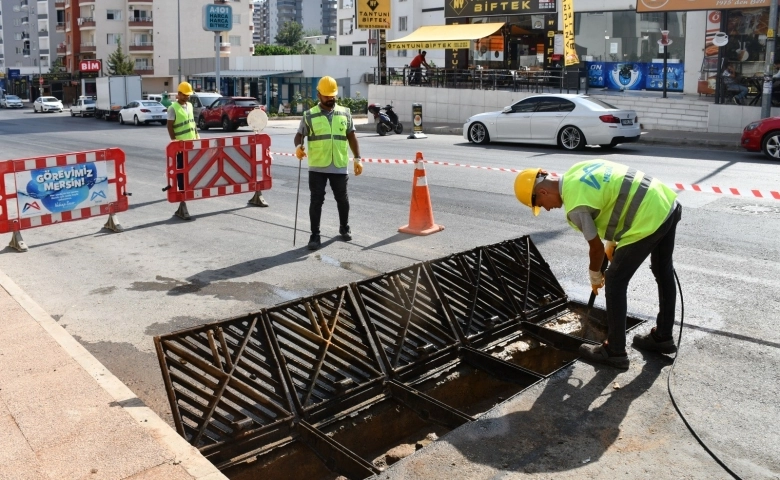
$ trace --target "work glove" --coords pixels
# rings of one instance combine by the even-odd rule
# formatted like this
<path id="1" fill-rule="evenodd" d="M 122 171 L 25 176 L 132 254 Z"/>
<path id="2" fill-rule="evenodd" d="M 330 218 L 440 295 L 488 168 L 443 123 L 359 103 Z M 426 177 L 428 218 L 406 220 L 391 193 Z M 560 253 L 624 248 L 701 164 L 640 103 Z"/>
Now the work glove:
<path id="1" fill-rule="evenodd" d="M 298 159 L 302 161 L 307 155 L 305 151 L 305 147 L 301 144 L 296 146 L 296 150 L 295 154 Z"/>
<path id="2" fill-rule="evenodd" d="M 610 263 L 613 261 L 613 258 L 616 247 L 616 242 L 612 241 L 608 241 L 606 242 L 605 243 L 605 253 Z"/>
<path id="3" fill-rule="evenodd" d="M 605 281 L 604 276 L 602 272 L 589 270 L 589 274 L 592 290 L 595 295 L 598 295 L 598 290 L 605 286 Z"/>
<path id="4" fill-rule="evenodd" d="M 353 164 L 354 174 L 356 176 L 358 176 L 362 174 L 363 168 L 361 162 L 361 158 L 356 156 L 353 160 Z"/>

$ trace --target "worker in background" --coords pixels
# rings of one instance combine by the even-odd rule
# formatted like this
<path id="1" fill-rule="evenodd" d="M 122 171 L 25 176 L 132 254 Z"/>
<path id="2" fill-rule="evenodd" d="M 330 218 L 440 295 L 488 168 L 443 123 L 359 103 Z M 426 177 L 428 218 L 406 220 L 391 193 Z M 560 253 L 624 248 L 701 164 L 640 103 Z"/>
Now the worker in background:
<path id="1" fill-rule="evenodd" d="M 339 232 L 343 240 L 348 241 L 352 239 L 349 223 L 349 205 L 347 189 L 348 177 L 348 145 L 352 152 L 354 172 L 356 176 L 362 173 L 360 151 L 350 110 L 336 104 L 338 85 L 334 78 L 327 76 L 318 81 L 317 89 L 318 105 L 304 112 L 298 131 L 294 138 L 296 149 L 296 156 L 300 161 L 307 156 L 303 142 L 305 137 L 308 141 L 309 188 L 311 195 L 309 211 L 311 230 L 311 234 L 308 246 L 309 250 L 317 250 L 321 247 L 320 226 L 321 214 L 326 192 L 326 184 L 329 182 L 337 204 L 340 225 Z"/>
<path id="2" fill-rule="evenodd" d="M 677 194 L 658 180 L 624 165 L 602 160 L 594 160 L 576 163 L 559 179 L 555 179 L 539 168 L 526 169 L 517 175 L 514 186 L 515 194 L 519 201 L 532 209 L 535 217 L 542 207 L 547 210 L 565 207 L 566 218 L 571 226 L 582 233 L 589 245 L 589 275 L 592 289 L 595 294 L 606 283 L 606 306 L 608 338 L 602 345 L 583 344 L 579 351 L 586 359 L 624 369 L 628 368 L 629 362 L 626 351 L 627 287 L 633 275 L 649 255 L 651 260 L 651 270 L 658 285 L 659 307 L 656 324 L 649 333 L 634 335 L 633 346 L 642 350 L 670 353 L 677 351 L 672 334 L 674 322 L 676 298 L 673 263 L 676 227 L 681 217 L 682 206 L 676 200 Z M 611 262 L 605 273 L 600 270 L 606 254 Z M 601 239 L 607 240 L 606 248 Z"/>
<path id="3" fill-rule="evenodd" d="M 421 83 L 421 78 L 422 66 L 425 66 L 428 70 L 430 67 L 425 58 L 427 53 L 426 51 L 422 51 L 416 56 L 412 60 L 409 65 L 411 71 L 410 75 L 414 81 L 409 83 L 419 84 Z"/>
<path id="4" fill-rule="evenodd" d="M 180 140 L 188 140 L 199 139 L 193 115 L 193 107 L 189 100 L 190 95 L 192 95 L 193 91 L 191 84 L 187 82 L 182 82 L 178 85 L 176 101 L 172 103 L 167 112 L 167 129 L 171 141 Z M 183 174 L 177 174 L 177 186 L 179 191 L 184 190 L 184 178 Z M 176 165 L 177 169 L 183 168 L 183 154 L 179 151 L 176 158 Z"/>

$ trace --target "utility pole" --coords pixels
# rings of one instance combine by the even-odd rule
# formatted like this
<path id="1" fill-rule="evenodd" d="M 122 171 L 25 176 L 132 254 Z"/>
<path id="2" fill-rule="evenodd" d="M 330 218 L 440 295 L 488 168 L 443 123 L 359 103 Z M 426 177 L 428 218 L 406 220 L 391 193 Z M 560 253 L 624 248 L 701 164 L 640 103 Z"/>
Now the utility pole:
<path id="1" fill-rule="evenodd" d="M 773 80 L 773 67 L 775 59 L 775 53 L 777 20 L 778 0 L 772 0 L 770 6 L 768 31 L 767 32 L 764 80 L 762 94 L 762 99 L 761 118 L 768 118 L 771 114 L 771 107 Z"/>

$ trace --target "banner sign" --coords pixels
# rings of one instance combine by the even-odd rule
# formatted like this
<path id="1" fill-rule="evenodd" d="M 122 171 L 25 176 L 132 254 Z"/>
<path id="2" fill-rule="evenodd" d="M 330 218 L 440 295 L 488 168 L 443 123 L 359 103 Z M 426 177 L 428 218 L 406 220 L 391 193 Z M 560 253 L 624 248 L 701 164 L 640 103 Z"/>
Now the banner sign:
<path id="1" fill-rule="evenodd" d="M 770 7 L 771 0 L 639 0 L 636 4 L 636 11 L 640 13 L 670 11 L 718 10 L 731 9 Z"/>
<path id="2" fill-rule="evenodd" d="M 573 0 L 562 0 L 563 31 L 564 41 L 564 52 L 565 66 L 568 66 L 580 63 L 575 48 L 574 23 L 574 17 Z"/>
<path id="3" fill-rule="evenodd" d="M 466 49 L 470 48 L 470 40 L 458 40 L 454 41 L 437 41 L 415 42 L 405 42 L 401 43 L 395 42 L 387 42 L 387 50 L 404 50 L 409 49 L 413 50 L 420 49 L 426 50 L 441 49 Z"/>
<path id="4" fill-rule="evenodd" d="M 522 14 L 549 13 L 556 12 L 556 0 L 527 0 L 505 1 L 467 0 L 445 0 L 445 18 L 464 17 L 504 16 Z"/>
<path id="5" fill-rule="evenodd" d="M 418 134 L 423 133 L 423 115 L 422 104 L 416 103 L 412 105 L 412 113 L 413 121 L 412 134 Z"/>
<path id="6" fill-rule="evenodd" d="M 68 166 L 55 166 L 50 168 L 16 172 L 17 200 L 19 215 L 21 219 L 102 205 L 116 201 L 115 190 L 109 188 L 106 162 L 102 161 Z"/>
<path id="7" fill-rule="evenodd" d="M 615 90 L 649 90 L 658 91 L 663 90 L 663 63 L 635 63 L 613 62 L 588 62 L 588 87 L 604 88 Z M 675 63 L 667 65 L 667 91 L 678 92 L 683 92 L 684 63 Z"/>
<path id="8" fill-rule="evenodd" d="M 391 0 L 358 0 L 356 3 L 356 18 L 357 28 L 378 29 L 391 29 Z"/>

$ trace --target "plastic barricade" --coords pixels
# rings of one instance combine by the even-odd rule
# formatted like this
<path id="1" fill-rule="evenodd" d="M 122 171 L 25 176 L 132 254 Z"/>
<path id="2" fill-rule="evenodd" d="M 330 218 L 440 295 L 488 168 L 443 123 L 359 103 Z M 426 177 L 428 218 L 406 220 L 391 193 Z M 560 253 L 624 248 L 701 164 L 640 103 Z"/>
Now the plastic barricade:
<path id="1" fill-rule="evenodd" d="M 27 249 L 21 240 L 21 230 L 103 215 L 111 215 L 105 227 L 115 231 L 122 231 L 121 227 L 115 222 L 114 214 L 128 209 L 126 186 L 125 155 L 120 148 L 85 151 L 4 161 L 0 162 L 0 233 L 15 232 L 11 246 L 22 252 Z"/>
<path id="2" fill-rule="evenodd" d="M 254 192 L 270 189 L 272 185 L 270 170 L 271 163 L 270 150 L 270 137 L 265 134 L 248 135 L 181 141 L 172 141 L 166 149 L 167 163 L 167 198 L 170 203 L 243 193 Z"/>

